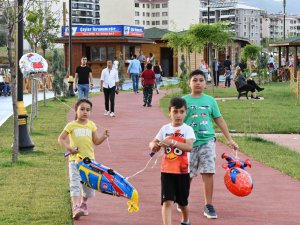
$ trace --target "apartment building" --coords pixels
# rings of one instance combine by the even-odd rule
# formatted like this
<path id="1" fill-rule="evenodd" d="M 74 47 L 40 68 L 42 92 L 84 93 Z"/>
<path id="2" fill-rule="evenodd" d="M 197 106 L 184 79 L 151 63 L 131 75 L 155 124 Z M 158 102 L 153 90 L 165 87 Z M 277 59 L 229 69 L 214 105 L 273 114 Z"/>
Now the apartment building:
<path id="1" fill-rule="evenodd" d="M 284 34 L 284 19 L 282 14 L 264 14 L 261 19 L 262 25 L 262 38 L 267 39 L 274 39 L 283 38 Z M 286 38 L 294 36 L 298 36 L 300 33 L 300 17 L 298 16 L 286 16 L 285 21 L 285 36 Z"/>
<path id="2" fill-rule="evenodd" d="M 238 0 L 231 0 L 229 1 L 213 1 L 210 5 L 209 22 L 213 23 L 217 21 L 228 21 L 237 38 L 244 38 L 250 40 L 251 43 L 260 44 L 261 38 L 261 27 L 260 16 L 264 10 L 246 5 L 238 2 Z M 207 1 L 201 1 L 200 16 L 200 22 L 208 23 L 208 12 Z"/>
<path id="3" fill-rule="evenodd" d="M 99 25 L 100 23 L 100 0 L 72 0 L 71 13 L 72 11 L 72 23 L 75 25 Z M 59 3 L 60 7 L 62 7 L 63 2 L 65 2 L 67 11 L 69 11 L 70 7 L 69 6 L 69 1 L 64 0 Z"/>
<path id="4" fill-rule="evenodd" d="M 147 29 L 149 28 L 156 27 L 162 29 L 166 29 L 172 31 L 180 31 L 188 29 L 191 24 L 195 24 L 199 23 L 199 16 L 200 0 L 184 0 L 186 1 L 178 0 L 135 0 L 134 3 L 135 10 L 134 15 L 134 25 L 143 26 Z"/>

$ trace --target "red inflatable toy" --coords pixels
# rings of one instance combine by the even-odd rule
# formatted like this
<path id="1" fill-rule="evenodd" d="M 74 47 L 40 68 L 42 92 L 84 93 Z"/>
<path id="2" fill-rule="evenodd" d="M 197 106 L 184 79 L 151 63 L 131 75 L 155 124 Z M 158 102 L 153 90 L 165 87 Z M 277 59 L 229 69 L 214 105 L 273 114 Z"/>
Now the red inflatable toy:
<path id="1" fill-rule="evenodd" d="M 222 166 L 226 171 L 224 178 L 224 181 L 225 185 L 229 191 L 233 194 L 237 196 L 242 197 L 246 196 L 250 194 L 253 188 L 253 181 L 250 174 L 243 168 L 247 167 L 247 166 L 251 168 L 251 164 L 249 160 L 242 161 L 242 160 L 235 158 L 228 154 L 224 153 L 223 152 L 222 157 L 222 158 L 226 159 L 228 163 L 224 163 Z"/>

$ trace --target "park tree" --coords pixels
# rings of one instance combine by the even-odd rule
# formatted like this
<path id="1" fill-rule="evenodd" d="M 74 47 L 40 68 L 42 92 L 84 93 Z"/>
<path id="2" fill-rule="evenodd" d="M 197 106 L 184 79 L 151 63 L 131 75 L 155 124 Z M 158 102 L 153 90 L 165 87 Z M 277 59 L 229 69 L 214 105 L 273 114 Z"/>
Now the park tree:
<path id="1" fill-rule="evenodd" d="M 52 70 L 53 80 L 52 84 L 54 93 L 55 96 L 60 95 L 63 93 L 65 96 L 65 93 L 64 93 L 67 89 L 67 88 L 64 82 L 65 72 L 63 56 L 60 54 L 59 53 L 57 49 L 54 49 L 52 61 Z"/>
<path id="2" fill-rule="evenodd" d="M 195 25 L 191 25 L 189 32 L 196 40 L 196 42 L 202 43 L 208 46 L 208 52 L 210 52 L 213 47 L 217 49 L 224 48 L 228 43 L 233 35 L 232 31 L 230 31 L 229 26 L 227 23 L 217 22 L 212 24 L 200 23 Z M 211 66 L 212 64 L 212 54 L 209 54 L 208 64 Z"/>
<path id="3" fill-rule="evenodd" d="M 56 3 L 58 0 L 53 0 L 49 6 L 49 4 L 45 5 L 40 2 L 38 2 L 32 6 L 30 10 L 26 14 L 26 18 L 24 30 L 24 35 L 26 39 L 30 45 L 32 51 L 35 52 L 37 51 L 37 47 L 40 46 L 43 51 L 43 57 L 45 57 L 45 51 L 56 37 L 58 32 L 59 26 L 57 16 L 58 18 L 58 12 L 52 12 L 51 8 L 51 4 Z"/>
<path id="4" fill-rule="evenodd" d="M 251 66 L 247 67 L 250 69 L 250 75 L 252 71 L 252 69 L 251 60 L 254 59 L 258 60 L 259 58 L 259 52 L 261 51 L 261 47 L 257 46 L 258 45 L 248 44 L 250 45 L 246 45 L 242 50 L 242 59 L 248 62 L 246 63 Z"/>

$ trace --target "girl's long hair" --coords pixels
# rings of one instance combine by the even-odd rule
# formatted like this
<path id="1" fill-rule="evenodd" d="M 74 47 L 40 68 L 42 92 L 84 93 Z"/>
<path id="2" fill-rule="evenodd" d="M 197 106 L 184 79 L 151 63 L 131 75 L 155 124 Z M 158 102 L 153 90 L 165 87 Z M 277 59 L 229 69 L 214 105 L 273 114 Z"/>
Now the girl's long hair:
<path id="1" fill-rule="evenodd" d="M 83 103 L 86 103 L 90 105 L 90 106 L 92 110 L 92 102 L 87 99 L 80 99 L 76 102 L 75 107 L 75 120 L 77 120 L 77 110 L 79 106 Z"/>

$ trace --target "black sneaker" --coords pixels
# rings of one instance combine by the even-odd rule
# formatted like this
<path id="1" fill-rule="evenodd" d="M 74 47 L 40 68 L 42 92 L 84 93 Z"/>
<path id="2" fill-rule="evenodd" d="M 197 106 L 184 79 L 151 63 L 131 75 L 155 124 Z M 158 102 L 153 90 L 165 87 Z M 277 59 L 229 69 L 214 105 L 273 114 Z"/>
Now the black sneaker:
<path id="1" fill-rule="evenodd" d="M 210 219 L 217 219 L 217 215 L 215 210 L 213 206 L 214 205 L 208 204 L 204 206 L 204 216 L 205 216 Z"/>

